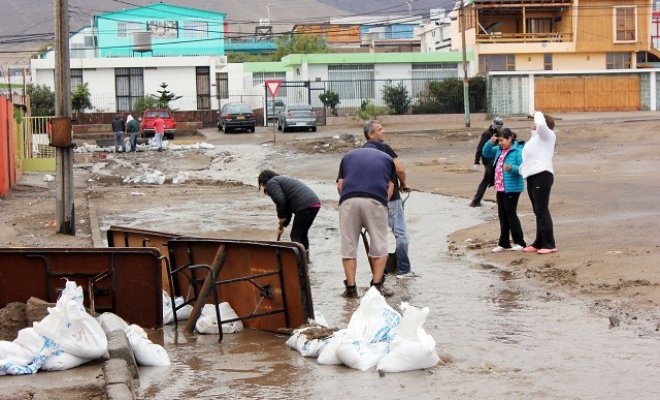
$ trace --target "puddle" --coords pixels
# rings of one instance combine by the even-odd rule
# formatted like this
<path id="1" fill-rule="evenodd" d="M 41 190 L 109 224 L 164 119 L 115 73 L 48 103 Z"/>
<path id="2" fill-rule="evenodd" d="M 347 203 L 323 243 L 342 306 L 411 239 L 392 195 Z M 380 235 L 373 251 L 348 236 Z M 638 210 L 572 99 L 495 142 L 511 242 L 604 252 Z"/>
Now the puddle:
<path id="1" fill-rule="evenodd" d="M 465 208 L 465 200 L 414 191 L 406 205 L 407 222 L 411 239 L 410 251 L 413 268 L 422 277 L 411 280 L 388 280 L 396 294 L 390 302 L 394 306 L 403 300 L 431 309 L 425 328 L 436 339 L 438 352 L 447 363 L 428 370 L 380 376 L 372 371 L 365 373 L 339 366 L 321 366 L 284 346 L 286 337 L 254 331 L 225 336 L 223 343 L 217 343 L 217 335 L 182 335 L 169 326 L 152 338 L 165 344 L 173 363 L 170 368 L 141 368 L 140 386 L 137 390 L 137 399 L 226 398 L 230 399 L 327 398 L 431 399 L 597 399 L 660 398 L 660 336 L 644 326 L 624 326 L 610 330 L 608 319 L 591 313 L 585 302 L 554 295 L 518 276 L 487 264 L 476 265 L 461 257 L 448 255 L 446 238 L 449 233 L 481 222 L 486 211 Z M 336 204 L 337 196 L 334 182 L 312 181 L 311 185 L 325 203 L 310 233 L 312 263 L 308 269 L 315 311 L 322 313 L 332 325 L 345 327 L 358 302 L 341 298 L 343 273 L 340 261 Z M 238 199 L 228 196 L 204 207 L 195 220 L 195 201 L 180 206 L 181 213 L 154 206 L 153 213 L 147 216 L 149 229 L 172 230 L 171 226 L 208 231 L 208 220 L 227 215 L 214 223 L 223 229 L 248 225 L 252 229 L 274 226 L 273 206 L 269 198 L 261 195 Z M 190 171 L 191 180 L 231 180 L 255 185 L 258 171 L 279 155 L 267 146 L 223 146 L 207 171 Z M 364 250 L 360 247 L 357 282 L 362 293 L 370 281 Z M 105 220 L 106 226 L 116 222 Z"/>

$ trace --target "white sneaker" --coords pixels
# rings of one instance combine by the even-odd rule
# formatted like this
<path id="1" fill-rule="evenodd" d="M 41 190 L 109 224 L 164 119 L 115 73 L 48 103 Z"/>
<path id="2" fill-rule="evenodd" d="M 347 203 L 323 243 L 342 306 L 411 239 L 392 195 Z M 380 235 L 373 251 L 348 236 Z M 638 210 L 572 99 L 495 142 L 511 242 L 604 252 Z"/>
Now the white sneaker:
<path id="1" fill-rule="evenodd" d="M 524 249 L 523 246 L 516 244 L 515 244 L 509 249 L 506 250 L 515 251 L 522 251 Z"/>
<path id="2" fill-rule="evenodd" d="M 497 253 L 509 250 L 509 249 L 499 246 L 498 246 L 492 249 L 493 254 L 494 253 Z"/>
<path id="3" fill-rule="evenodd" d="M 404 279 L 420 277 L 421 276 L 412 271 L 410 271 L 402 274 L 397 274 L 396 277 L 398 279 Z"/>

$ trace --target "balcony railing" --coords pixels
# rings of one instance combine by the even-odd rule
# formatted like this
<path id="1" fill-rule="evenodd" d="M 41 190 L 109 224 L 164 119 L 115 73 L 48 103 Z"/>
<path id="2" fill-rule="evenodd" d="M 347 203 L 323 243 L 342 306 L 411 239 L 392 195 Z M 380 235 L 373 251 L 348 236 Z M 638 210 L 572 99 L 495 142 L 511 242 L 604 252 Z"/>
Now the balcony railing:
<path id="1" fill-rule="evenodd" d="M 492 32 L 494 33 L 482 34 L 477 34 L 476 37 L 477 42 L 482 43 L 530 43 L 553 42 L 568 42 L 572 41 L 572 33 L 568 32 L 531 33 L 508 33 Z"/>

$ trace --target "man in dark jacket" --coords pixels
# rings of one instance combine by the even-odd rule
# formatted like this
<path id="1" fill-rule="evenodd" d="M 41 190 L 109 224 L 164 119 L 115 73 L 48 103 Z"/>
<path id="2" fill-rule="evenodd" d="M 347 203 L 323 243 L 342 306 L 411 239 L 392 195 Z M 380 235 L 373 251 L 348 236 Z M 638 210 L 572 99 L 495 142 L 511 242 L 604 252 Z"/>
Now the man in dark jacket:
<path id="1" fill-rule="evenodd" d="M 356 284 L 357 251 L 361 229 L 365 228 L 370 238 L 369 254 L 372 270 L 372 278 L 371 285 L 376 287 L 383 296 L 393 296 L 392 290 L 384 286 L 384 273 L 388 256 L 387 245 L 388 213 L 388 202 L 394 190 L 394 182 L 397 178 L 394 163 L 391 157 L 382 151 L 371 148 L 360 148 L 348 152 L 341 160 L 337 181 L 337 189 L 340 195 L 339 206 L 339 219 L 341 239 L 341 256 L 346 279 L 344 296 L 354 298 L 358 296 Z"/>
<path id="2" fill-rule="evenodd" d="M 270 170 L 262 170 L 258 178 L 259 189 L 263 188 L 264 194 L 269 195 L 275 204 L 279 220 L 278 229 L 278 241 L 283 232 L 284 227 L 288 226 L 291 220 L 293 214 L 295 214 L 290 236 L 293 242 L 301 243 L 308 252 L 309 246 L 308 232 L 321 206 L 319 198 L 308 186 L 296 179 L 289 177 L 280 175 Z"/>
<path id="3" fill-rule="evenodd" d="M 111 123 L 114 134 L 115 152 L 120 152 L 119 148 L 121 148 L 121 152 L 124 152 L 125 148 L 124 147 L 124 133 L 126 129 L 124 121 L 120 117 L 119 115 L 115 115 Z"/>
<path id="4" fill-rule="evenodd" d="M 503 120 L 500 116 L 494 118 L 491 125 L 482 133 L 475 154 L 473 169 L 478 169 L 480 160 L 484 167 L 484 174 L 482 180 L 478 186 L 477 191 L 469 205 L 471 207 L 481 207 L 481 201 L 487 188 L 493 184 L 494 173 L 493 160 L 483 157 L 482 152 L 483 147 L 491 138 L 494 134 L 498 133 L 503 126 Z"/>

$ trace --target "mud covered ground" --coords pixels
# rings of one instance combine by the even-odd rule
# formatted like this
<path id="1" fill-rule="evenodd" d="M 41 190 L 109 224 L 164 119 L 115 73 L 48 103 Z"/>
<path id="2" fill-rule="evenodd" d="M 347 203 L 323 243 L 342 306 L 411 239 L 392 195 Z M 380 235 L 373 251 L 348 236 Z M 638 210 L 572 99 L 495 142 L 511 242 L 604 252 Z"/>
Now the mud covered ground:
<path id="1" fill-rule="evenodd" d="M 483 172 L 472 169 L 476 144 L 486 121 L 474 121 L 475 128 L 468 131 L 457 126 L 432 126 L 421 121 L 413 127 L 401 125 L 385 126 L 386 140 L 398 153 L 408 171 L 408 185 L 414 188 L 407 210 L 412 239 L 411 248 L 413 267 L 424 276 L 409 283 L 395 281 L 396 299 L 433 307 L 428 328 L 437 341 L 445 368 L 405 376 L 399 385 L 368 377 L 369 385 L 382 386 L 381 399 L 407 395 L 424 396 L 422 381 L 444 394 L 488 399 L 493 388 L 504 398 L 572 398 L 567 393 L 581 393 L 588 398 L 624 398 L 628 385 L 644 385 L 642 370 L 657 367 L 657 332 L 660 321 L 660 182 L 656 176 L 660 168 L 658 120 L 610 115 L 607 120 L 566 115 L 558 121 L 555 181 L 550 203 L 559 253 L 547 256 L 515 253 L 491 254 L 499 230 L 491 188 L 481 210 L 467 207 Z M 54 183 L 43 181 L 43 174 L 28 175 L 7 199 L 0 200 L 0 246 L 103 246 L 104 230 L 113 224 L 214 237 L 274 240 L 276 222 L 271 201 L 256 190 L 257 170 L 267 167 L 303 179 L 323 194 L 324 209 L 314 227 L 311 276 L 315 307 L 324 308 L 331 320 L 346 322 L 356 304 L 339 302 L 341 270 L 336 259 L 336 200 L 333 185 L 341 155 L 363 142 L 359 125 L 321 128 L 318 133 L 278 133 L 274 144 L 272 131 L 260 128 L 256 134 L 225 135 L 210 129 L 204 133 L 216 149 L 120 154 L 88 153 L 75 155 L 77 236 L 58 235 L 54 231 Z M 265 338 L 250 332 L 246 339 L 232 337 L 218 350 L 166 347 L 177 358 L 176 372 L 198 381 L 199 389 L 170 388 L 159 372 L 146 372 L 140 398 L 203 397 L 217 392 L 202 387 L 209 382 L 190 362 L 237 375 L 227 386 L 248 397 L 271 398 L 280 394 L 317 397 L 322 394 L 346 395 L 342 389 L 359 378 L 340 369 L 318 370 L 281 348 L 280 338 Z M 213 367 L 203 353 L 243 358 L 240 348 L 254 348 L 245 367 Z M 522 195 L 519 211 L 527 240 L 534 237 L 534 220 L 528 198 Z M 605 396 L 597 384 L 603 372 L 591 369 L 615 358 L 618 366 L 608 369 L 613 389 Z M 297 391 L 286 382 L 301 382 L 300 370 L 319 381 L 315 389 Z M 614 316 L 633 331 L 613 337 L 608 334 L 608 317 Z M 523 139 L 529 139 L 529 123 L 525 120 L 504 120 Z M 139 183 L 142 178 L 157 172 L 166 178 L 163 185 Z M 211 347 L 214 337 L 189 339 Z M 605 351 L 608 342 L 626 350 Z M 530 347 L 542 356 L 528 358 Z M 558 381 L 566 385 L 554 393 Z M 619 375 L 633 380 L 617 382 Z M 353 392 L 368 394 L 366 387 Z M 582 312 L 594 312 L 594 320 Z M 167 327 L 164 342 L 172 334 Z M 533 382 L 534 390 L 522 389 Z"/>

